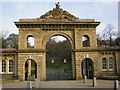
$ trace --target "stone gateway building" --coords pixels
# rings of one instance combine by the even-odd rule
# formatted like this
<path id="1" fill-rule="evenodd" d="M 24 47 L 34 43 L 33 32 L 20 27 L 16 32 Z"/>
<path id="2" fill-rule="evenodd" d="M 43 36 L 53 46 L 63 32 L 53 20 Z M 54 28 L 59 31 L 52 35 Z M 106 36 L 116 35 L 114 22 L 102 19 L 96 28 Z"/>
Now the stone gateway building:
<path id="1" fill-rule="evenodd" d="M 18 46 L 18 50 L 14 49 L 2 49 L 2 58 L 0 64 L 2 70 L 0 71 L 3 77 L 3 79 L 12 79 L 17 78 L 20 80 L 26 80 L 27 77 L 31 75 L 31 61 L 35 61 L 35 77 L 37 77 L 41 79 L 42 80 L 46 80 L 46 51 L 47 53 L 46 46 L 47 42 L 52 36 L 59 35 L 66 37 L 70 42 L 71 43 L 72 53 L 71 55 L 72 59 L 72 79 L 81 80 L 85 74 L 88 78 L 92 78 L 94 76 L 98 78 L 105 76 L 112 75 L 120 75 L 120 48 L 114 47 L 110 48 L 106 47 L 98 47 L 97 43 L 96 34 L 96 27 L 101 23 L 94 20 L 96 19 L 81 19 L 77 18 L 73 15 L 66 11 L 61 8 L 60 7 L 59 3 L 57 3 L 55 8 L 54 8 L 38 18 L 34 19 L 21 19 L 17 22 L 15 22 L 15 24 L 19 30 Z M 29 37 L 33 37 L 34 39 L 34 45 L 33 47 L 29 47 L 27 41 Z M 86 44 L 82 41 L 82 37 L 86 39 Z"/>

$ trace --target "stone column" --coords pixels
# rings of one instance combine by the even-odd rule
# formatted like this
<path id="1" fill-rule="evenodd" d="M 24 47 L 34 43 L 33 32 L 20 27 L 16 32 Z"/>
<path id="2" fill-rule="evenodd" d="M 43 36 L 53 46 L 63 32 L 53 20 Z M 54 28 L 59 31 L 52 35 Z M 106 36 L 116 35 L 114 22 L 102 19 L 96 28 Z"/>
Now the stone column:
<path id="1" fill-rule="evenodd" d="M 76 64 L 76 80 L 82 80 L 82 76 L 81 65 L 79 63 L 78 66 Z"/>
<path id="2" fill-rule="evenodd" d="M 25 60 L 21 58 L 24 57 L 20 54 L 18 54 L 18 74 L 19 80 L 23 81 L 24 79 L 25 81 L 25 65 L 24 67 L 25 63 L 23 63 L 24 61 Z"/>
<path id="3" fill-rule="evenodd" d="M 119 75 L 120 73 L 120 67 L 119 69 L 120 63 L 119 59 L 120 57 L 120 53 L 118 51 L 115 55 L 116 59 L 116 65 L 113 65 L 117 67 L 115 68 L 118 70 L 116 70 Z"/>
<path id="4" fill-rule="evenodd" d="M 7 60 L 6 63 L 6 73 L 9 73 L 9 60 Z"/>
<path id="5" fill-rule="evenodd" d="M 39 56 L 39 59 L 37 61 L 37 78 L 40 78 L 41 81 L 45 81 L 46 79 L 46 53 L 41 53 L 37 56 Z"/>
<path id="6" fill-rule="evenodd" d="M 18 73 L 17 74 L 18 70 L 17 72 L 18 65 L 17 60 L 18 62 L 17 58 L 17 54 L 15 54 L 14 61 L 14 69 L 15 77 Z"/>
<path id="7" fill-rule="evenodd" d="M 42 74 L 42 79 L 43 81 L 46 80 L 46 53 L 43 53 L 43 57 L 42 64 L 42 71 L 43 69 Z"/>
<path id="8" fill-rule="evenodd" d="M 0 75 L 2 72 L 2 60 L 0 60 Z"/>
<path id="9" fill-rule="evenodd" d="M 76 68 L 76 80 L 82 80 L 82 73 L 81 64 L 81 60 L 78 55 L 79 55 L 76 51 L 75 54 L 75 60 L 76 64 L 75 62 L 76 66 L 75 64 Z"/>
<path id="10" fill-rule="evenodd" d="M 74 52 L 72 52 L 72 78 L 75 79 L 75 61 Z"/>
<path id="11" fill-rule="evenodd" d="M 28 76 L 31 76 L 31 60 L 28 60 Z"/>

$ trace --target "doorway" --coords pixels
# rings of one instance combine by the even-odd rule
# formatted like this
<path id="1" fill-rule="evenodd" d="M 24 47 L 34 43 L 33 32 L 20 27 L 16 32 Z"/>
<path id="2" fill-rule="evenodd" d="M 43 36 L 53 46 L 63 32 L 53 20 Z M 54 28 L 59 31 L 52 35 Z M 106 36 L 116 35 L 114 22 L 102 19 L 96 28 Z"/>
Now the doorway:
<path id="1" fill-rule="evenodd" d="M 36 77 L 37 79 L 37 65 L 35 61 L 33 60 L 27 60 L 25 64 L 25 80 L 31 80 L 29 81 L 34 80 L 35 80 Z"/>
<path id="2" fill-rule="evenodd" d="M 83 79 L 85 75 L 86 75 L 88 79 L 92 79 L 93 77 L 93 61 L 91 59 L 87 58 L 83 60 L 82 63 L 82 75 Z"/>

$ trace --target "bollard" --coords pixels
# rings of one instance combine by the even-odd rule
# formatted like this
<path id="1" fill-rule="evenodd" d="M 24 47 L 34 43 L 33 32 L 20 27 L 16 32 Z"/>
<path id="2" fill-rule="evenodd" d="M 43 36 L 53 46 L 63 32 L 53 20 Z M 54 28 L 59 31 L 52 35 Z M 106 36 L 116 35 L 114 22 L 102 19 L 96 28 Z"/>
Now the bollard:
<path id="1" fill-rule="evenodd" d="M 40 80 L 41 79 L 36 78 L 35 81 L 35 88 L 39 88 Z"/>
<path id="2" fill-rule="evenodd" d="M 27 83 L 27 88 L 30 88 L 28 89 L 32 90 L 32 82 L 30 81 L 28 82 Z"/>
<path id="3" fill-rule="evenodd" d="M 0 90 L 2 90 L 2 84 L 0 82 Z"/>
<path id="4" fill-rule="evenodd" d="M 93 87 L 96 87 L 97 86 L 96 77 L 93 77 Z"/>
<path id="5" fill-rule="evenodd" d="M 0 77 L 0 90 L 2 90 L 2 79 Z"/>
<path id="6" fill-rule="evenodd" d="M 115 80 L 114 83 L 114 90 L 117 90 L 119 87 L 118 80 Z"/>
<path id="7" fill-rule="evenodd" d="M 87 81 L 87 76 L 85 74 L 84 79 L 84 83 L 88 82 Z"/>

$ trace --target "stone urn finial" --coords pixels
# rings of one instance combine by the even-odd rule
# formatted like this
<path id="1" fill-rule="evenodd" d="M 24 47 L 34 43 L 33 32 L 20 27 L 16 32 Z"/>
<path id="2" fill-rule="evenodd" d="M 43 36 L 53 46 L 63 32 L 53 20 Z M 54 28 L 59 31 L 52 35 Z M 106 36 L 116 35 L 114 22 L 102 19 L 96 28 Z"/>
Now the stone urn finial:
<path id="1" fill-rule="evenodd" d="M 60 4 L 59 6 L 60 2 L 59 2 L 57 3 L 56 4 L 56 8 L 60 8 Z"/>

